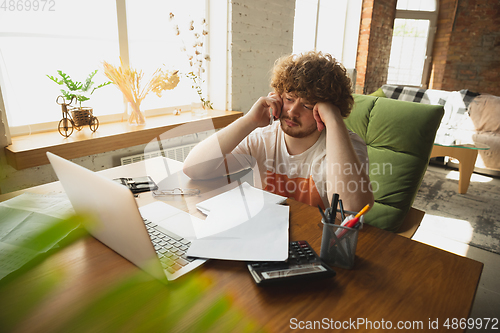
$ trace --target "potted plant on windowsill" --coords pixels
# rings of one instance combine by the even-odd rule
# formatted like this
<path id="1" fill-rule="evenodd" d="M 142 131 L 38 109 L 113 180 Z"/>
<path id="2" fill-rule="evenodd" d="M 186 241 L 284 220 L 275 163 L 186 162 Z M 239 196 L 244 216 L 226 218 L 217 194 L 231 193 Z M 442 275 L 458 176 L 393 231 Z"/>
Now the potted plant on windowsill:
<path id="1" fill-rule="evenodd" d="M 91 72 L 84 82 L 73 81 L 70 76 L 59 70 L 57 71 L 60 77 L 60 78 L 48 75 L 46 76 L 59 85 L 65 85 L 68 90 L 62 89 L 60 90 L 65 101 L 60 102 L 60 95 L 57 100 L 57 104 L 64 105 L 63 112 L 63 118 L 59 124 L 59 132 L 64 136 L 69 136 L 72 132 L 72 126 L 73 127 L 80 131 L 84 125 L 89 125 L 92 131 L 96 131 L 98 126 L 98 122 L 97 118 L 93 116 L 93 111 L 92 107 L 82 107 L 82 102 L 88 101 L 95 90 L 112 83 L 110 81 L 106 82 L 94 87 L 94 83 L 92 80 L 98 70 Z M 78 106 L 71 106 L 71 102 L 76 99 Z M 71 114 L 70 118 L 67 117 L 67 113 Z M 62 125 L 64 134 L 60 130 Z"/>

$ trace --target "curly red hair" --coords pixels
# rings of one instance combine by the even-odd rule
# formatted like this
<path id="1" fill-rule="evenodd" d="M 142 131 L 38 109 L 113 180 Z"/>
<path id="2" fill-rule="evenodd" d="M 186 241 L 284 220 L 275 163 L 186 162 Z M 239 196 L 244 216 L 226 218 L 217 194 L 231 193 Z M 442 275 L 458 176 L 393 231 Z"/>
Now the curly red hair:
<path id="1" fill-rule="evenodd" d="M 354 102 L 352 95 L 351 81 L 347 74 L 345 67 L 329 54 L 315 51 L 311 51 L 298 55 L 288 55 L 277 60 L 274 66 L 271 81 L 271 87 L 281 96 L 284 92 L 291 93 L 312 103 L 325 102 L 331 103 L 339 108 L 343 118 L 347 117 L 350 113 Z"/>

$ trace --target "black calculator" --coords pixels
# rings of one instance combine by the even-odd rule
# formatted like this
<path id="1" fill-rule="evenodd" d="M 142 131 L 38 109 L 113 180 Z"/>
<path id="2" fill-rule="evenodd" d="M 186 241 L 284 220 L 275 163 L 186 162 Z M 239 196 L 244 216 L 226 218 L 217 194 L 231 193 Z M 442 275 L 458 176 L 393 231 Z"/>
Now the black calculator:
<path id="1" fill-rule="evenodd" d="M 325 264 L 314 251 L 306 241 L 293 241 L 289 243 L 289 258 L 285 261 L 257 262 L 247 262 L 247 266 L 253 278 L 258 285 L 264 285 L 279 282 L 298 280 L 313 278 L 325 278 L 335 276 L 335 271 Z"/>

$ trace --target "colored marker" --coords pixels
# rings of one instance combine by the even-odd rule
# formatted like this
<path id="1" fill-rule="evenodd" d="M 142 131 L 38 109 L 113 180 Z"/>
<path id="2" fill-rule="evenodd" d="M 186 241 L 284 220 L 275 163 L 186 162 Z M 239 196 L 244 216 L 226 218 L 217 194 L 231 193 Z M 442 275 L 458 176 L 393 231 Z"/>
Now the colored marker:
<path id="1" fill-rule="evenodd" d="M 352 228 L 356 226 L 356 225 L 359 221 L 360 217 L 370 209 L 370 205 L 368 203 L 354 218 L 346 222 L 345 227 Z M 344 236 L 347 232 L 348 230 L 346 229 L 342 229 L 344 230 L 340 231 L 338 235 L 337 235 L 339 239 Z"/>
<path id="2" fill-rule="evenodd" d="M 345 219 L 345 215 L 343 205 L 342 199 L 340 199 L 339 202 L 340 209 L 342 221 L 346 220 Z"/>
<path id="3" fill-rule="evenodd" d="M 368 203 L 360 212 L 359 210 L 359 213 L 355 215 L 355 218 L 359 218 L 359 217 L 367 212 L 371 207 Z"/>

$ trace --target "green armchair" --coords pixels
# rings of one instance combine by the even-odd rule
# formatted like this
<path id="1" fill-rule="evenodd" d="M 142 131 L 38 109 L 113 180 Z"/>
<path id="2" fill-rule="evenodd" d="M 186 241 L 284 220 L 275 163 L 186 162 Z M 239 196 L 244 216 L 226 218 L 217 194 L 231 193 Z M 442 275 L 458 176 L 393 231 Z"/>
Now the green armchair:
<path id="1" fill-rule="evenodd" d="M 347 127 L 359 135 L 367 144 L 369 160 L 369 175 L 374 192 L 375 205 L 365 216 L 366 223 L 387 230 L 395 232 L 399 231 L 412 205 L 427 168 L 436 133 L 444 113 L 442 106 L 420 104 L 364 95 L 354 95 L 355 103 L 351 114 L 345 121 Z"/>

